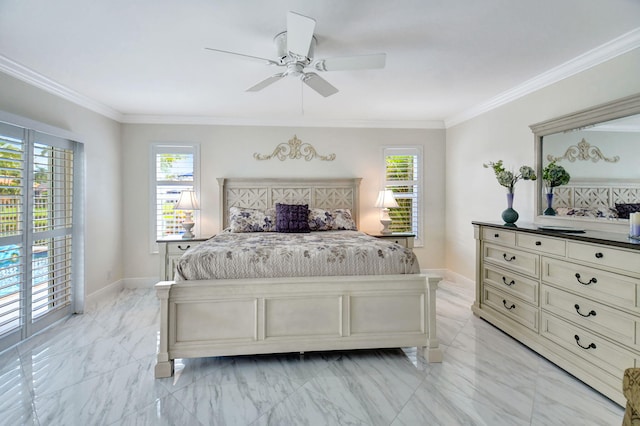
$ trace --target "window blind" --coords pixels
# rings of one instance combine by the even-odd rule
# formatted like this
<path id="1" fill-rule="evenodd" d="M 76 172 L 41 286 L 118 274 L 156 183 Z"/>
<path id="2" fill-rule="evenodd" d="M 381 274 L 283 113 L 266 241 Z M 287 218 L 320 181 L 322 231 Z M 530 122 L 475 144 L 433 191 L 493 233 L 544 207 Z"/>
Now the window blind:
<path id="1" fill-rule="evenodd" d="M 419 239 L 420 231 L 419 227 L 420 219 L 420 187 L 419 182 L 421 158 L 417 148 L 386 148 L 384 154 L 385 170 L 384 174 L 385 188 L 392 190 L 399 207 L 390 209 L 390 216 L 392 220 L 390 227 L 392 232 L 413 232 Z"/>

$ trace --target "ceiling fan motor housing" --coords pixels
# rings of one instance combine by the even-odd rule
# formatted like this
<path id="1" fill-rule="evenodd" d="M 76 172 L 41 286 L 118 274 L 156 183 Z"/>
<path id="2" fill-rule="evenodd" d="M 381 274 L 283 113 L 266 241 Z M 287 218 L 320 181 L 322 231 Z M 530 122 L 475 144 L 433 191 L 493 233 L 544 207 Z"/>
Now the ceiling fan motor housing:
<path id="1" fill-rule="evenodd" d="M 303 58 L 294 58 L 290 57 L 289 52 L 287 46 L 287 31 L 283 31 L 274 37 L 274 41 L 276 48 L 276 53 L 282 64 L 285 64 L 292 61 L 299 61 Z M 314 56 L 314 52 L 317 41 L 316 37 L 313 35 L 309 48 L 309 50 L 306 57 L 309 63 Z"/>

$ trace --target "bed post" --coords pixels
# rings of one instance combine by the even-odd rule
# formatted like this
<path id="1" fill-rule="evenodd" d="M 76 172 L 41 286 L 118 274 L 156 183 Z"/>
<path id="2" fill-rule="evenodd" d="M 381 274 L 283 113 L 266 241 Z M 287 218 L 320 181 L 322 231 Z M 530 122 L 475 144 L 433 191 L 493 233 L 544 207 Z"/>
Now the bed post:
<path id="1" fill-rule="evenodd" d="M 169 312 L 169 304 L 168 306 L 169 292 L 174 281 L 161 281 L 155 285 L 156 290 L 156 294 L 160 302 L 160 335 L 159 348 L 157 356 L 157 362 L 155 368 L 155 378 L 161 378 L 172 377 L 174 370 L 174 361 L 169 359 L 168 346 L 168 334 L 169 324 L 168 320 Z"/>
<path id="2" fill-rule="evenodd" d="M 442 362 L 443 358 L 442 350 L 439 346 L 439 341 L 436 332 L 436 292 L 438 285 L 442 278 L 438 276 L 428 275 L 426 276 L 427 298 L 427 329 L 428 335 L 426 347 L 421 348 L 422 354 L 428 362 Z"/>

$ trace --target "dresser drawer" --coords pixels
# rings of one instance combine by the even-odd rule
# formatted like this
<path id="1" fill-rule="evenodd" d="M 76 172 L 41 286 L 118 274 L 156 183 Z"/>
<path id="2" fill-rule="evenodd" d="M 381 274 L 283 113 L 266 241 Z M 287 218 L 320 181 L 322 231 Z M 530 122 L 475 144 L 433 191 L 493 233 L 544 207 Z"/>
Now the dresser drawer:
<path id="1" fill-rule="evenodd" d="M 563 240 L 531 234 L 519 233 L 516 237 L 516 246 L 537 251 L 541 253 L 558 255 L 560 256 L 564 256 L 566 252 L 566 242 Z"/>
<path id="2" fill-rule="evenodd" d="M 491 287 L 491 285 L 483 288 L 482 301 L 485 305 L 530 329 L 537 332 L 538 328 L 538 308 L 530 305 L 516 298 Z"/>
<path id="3" fill-rule="evenodd" d="M 542 308 L 574 323 L 624 345 L 638 348 L 638 338 L 636 330 L 640 330 L 640 325 L 634 316 L 573 294 L 542 284 L 541 304 Z"/>
<path id="4" fill-rule="evenodd" d="M 482 234 L 482 239 L 488 242 L 494 242 L 502 244 L 514 246 L 516 240 L 516 236 L 515 232 L 510 231 L 506 231 L 501 229 L 490 228 L 484 227 Z"/>
<path id="5" fill-rule="evenodd" d="M 486 264 L 483 273 L 483 280 L 484 284 L 493 286 L 511 295 L 519 298 L 536 306 L 538 305 L 538 282 L 533 280 L 488 264 Z"/>
<path id="6" fill-rule="evenodd" d="M 539 255 L 526 252 L 519 250 L 506 247 L 496 246 L 489 244 L 485 244 L 484 249 L 484 258 L 485 260 L 499 265 L 507 269 L 525 274 L 535 278 L 539 277 Z"/>
<path id="7" fill-rule="evenodd" d="M 640 279 L 638 279 L 568 262 L 542 257 L 542 281 L 579 294 L 587 298 L 601 302 L 616 308 L 621 308 L 636 311 L 640 311 L 638 303 L 640 292 Z"/>
<path id="8" fill-rule="evenodd" d="M 635 366 L 635 356 L 632 352 L 606 340 L 593 333 L 576 326 L 543 311 L 542 314 L 541 335 L 581 358 L 593 364 L 593 368 L 599 368 L 618 378 L 622 377 L 625 369 Z"/>
<path id="9" fill-rule="evenodd" d="M 567 256 L 572 259 L 588 262 L 605 268 L 609 268 L 618 270 L 622 272 L 628 272 L 636 274 L 640 274 L 640 251 L 625 251 L 621 249 L 612 248 L 596 245 L 572 242 L 568 242 L 567 251 Z"/>
<path id="10" fill-rule="evenodd" d="M 175 242 L 167 243 L 167 254 L 172 255 L 181 255 L 191 248 L 195 247 L 202 242 L 199 241 L 186 241 L 182 242 Z"/>

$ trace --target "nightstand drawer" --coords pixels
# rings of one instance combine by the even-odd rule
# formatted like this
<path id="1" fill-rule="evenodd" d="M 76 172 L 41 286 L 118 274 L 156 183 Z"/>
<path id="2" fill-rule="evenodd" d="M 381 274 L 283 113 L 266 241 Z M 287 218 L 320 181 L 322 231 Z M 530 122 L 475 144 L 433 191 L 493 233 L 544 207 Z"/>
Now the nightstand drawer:
<path id="1" fill-rule="evenodd" d="M 167 243 L 167 253 L 170 255 L 177 255 L 175 254 L 181 255 L 189 249 L 195 247 L 201 243 L 200 241 L 187 241 L 181 242 L 173 242 Z"/>
<path id="2" fill-rule="evenodd" d="M 414 248 L 414 241 L 415 235 L 407 233 L 404 234 L 402 233 L 390 234 L 369 234 L 369 235 L 379 239 L 382 239 L 387 241 L 391 241 L 402 246 L 406 248 Z"/>

